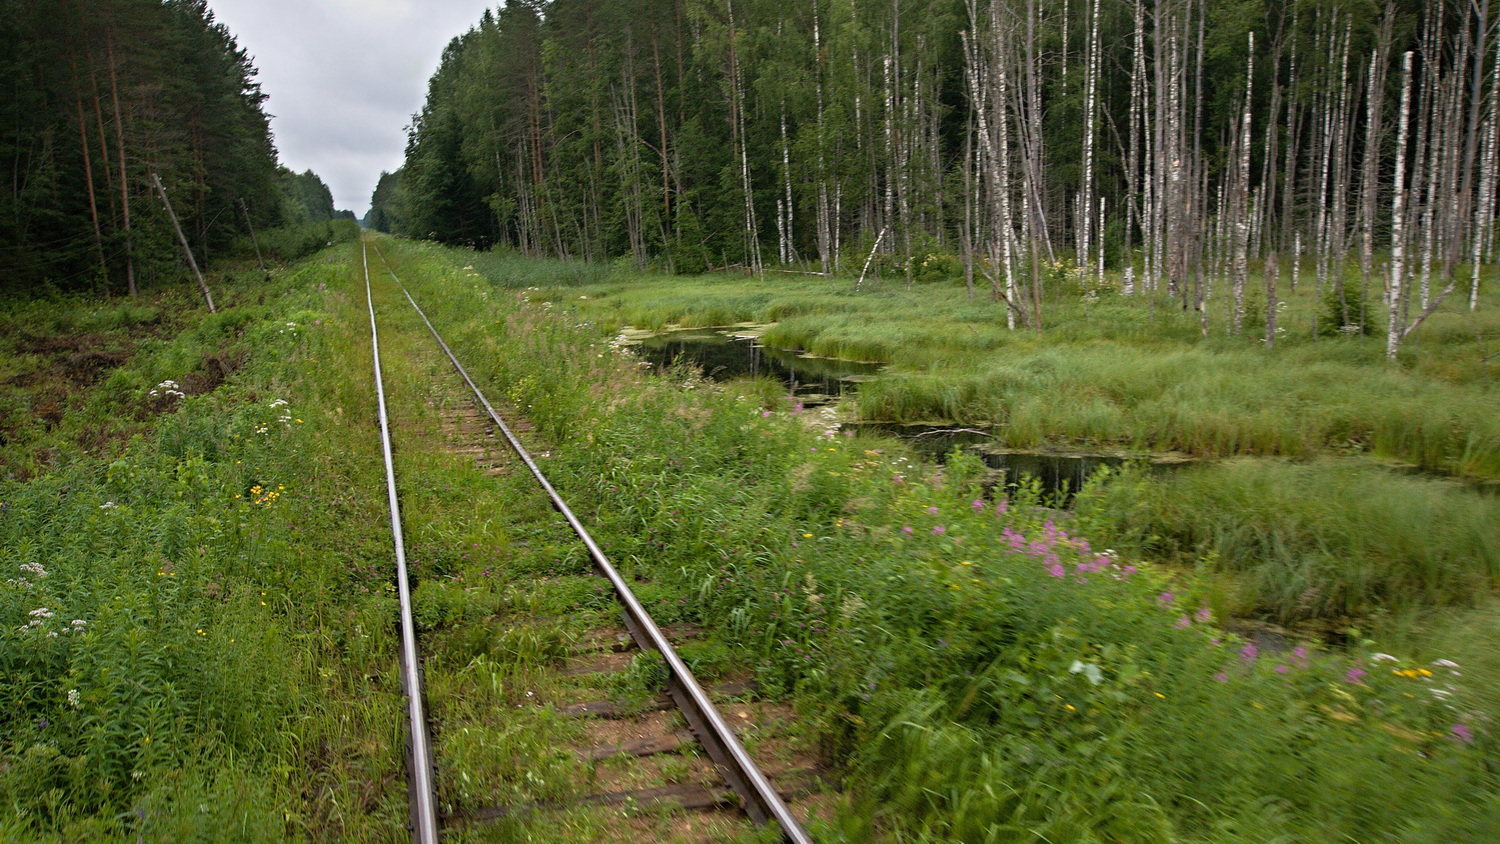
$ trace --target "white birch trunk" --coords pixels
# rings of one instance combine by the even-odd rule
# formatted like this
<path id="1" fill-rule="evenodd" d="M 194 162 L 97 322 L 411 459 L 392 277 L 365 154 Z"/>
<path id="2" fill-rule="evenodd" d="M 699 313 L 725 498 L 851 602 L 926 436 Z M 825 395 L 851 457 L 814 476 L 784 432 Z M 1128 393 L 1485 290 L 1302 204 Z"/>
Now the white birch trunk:
<path id="1" fill-rule="evenodd" d="M 1405 182 L 1406 150 L 1408 134 L 1413 53 L 1407 50 L 1402 57 L 1403 76 L 1398 118 L 1397 152 L 1393 179 L 1390 277 L 1387 294 L 1388 310 L 1388 323 L 1386 353 L 1388 359 L 1395 362 L 1401 338 L 1401 323 L 1400 310 L 1405 268 L 1405 217 L 1407 190 Z"/>

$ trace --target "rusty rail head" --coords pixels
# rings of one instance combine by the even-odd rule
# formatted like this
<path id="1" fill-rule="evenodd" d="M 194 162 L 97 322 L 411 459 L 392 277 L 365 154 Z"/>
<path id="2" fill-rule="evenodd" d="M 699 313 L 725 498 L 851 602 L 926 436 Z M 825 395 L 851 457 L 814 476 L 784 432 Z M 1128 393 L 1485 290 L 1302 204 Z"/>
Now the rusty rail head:
<path id="1" fill-rule="evenodd" d="M 493 423 L 548 496 L 552 504 L 584 544 L 597 570 L 610 581 L 623 608 L 626 626 L 639 646 L 660 651 L 668 667 L 668 691 L 689 725 L 736 793 L 740 795 L 751 818 L 762 824 L 775 821 L 781 829 L 783 840 L 795 844 L 811 844 L 811 839 L 734 734 L 699 683 L 608 558 L 476 384 L 389 265 L 377 246 L 376 251 L 390 274 Z"/>

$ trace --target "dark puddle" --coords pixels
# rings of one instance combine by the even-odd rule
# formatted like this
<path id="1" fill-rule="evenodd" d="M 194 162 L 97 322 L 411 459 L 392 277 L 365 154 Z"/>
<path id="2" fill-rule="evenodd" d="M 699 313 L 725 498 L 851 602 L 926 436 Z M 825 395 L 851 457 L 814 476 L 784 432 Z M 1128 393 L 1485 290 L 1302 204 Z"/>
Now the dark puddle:
<path id="1" fill-rule="evenodd" d="M 801 356 L 796 352 L 762 345 L 753 337 L 735 335 L 732 330 L 692 329 L 645 336 L 632 343 L 638 355 L 654 367 L 665 368 L 680 364 L 691 364 L 701 369 L 706 377 L 716 380 L 727 380 L 739 377 L 769 377 L 781 381 L 792 394 L 811 400 L 836 398 L 854 390 L 859 381 L 868 379 L 883 369 L 880 364 Z"/>
<path id="2" fill-rule="evenodd" d="M 1194 461 L 1175 455 L 1138 455 L 1074 452 L 1070 453 L 1012 449 L 995 446 L 991 434 L 981 429 L 874 423 L 863 428 L 889 433 L 901 439 L 929 461 L 944 462 L 956 447 L 978 456 L 995 475 L 991 485 L 1013 489 L 1033 478 L 1038 485 L 1043 501 L 1059 507 L 1070 507 L 1076 494 L 1093 475 L 1105 468 L 1117 469 L 1128 464 L 1143 464 L 1151 471 L 1167 472 L 1198 464 Z"/>

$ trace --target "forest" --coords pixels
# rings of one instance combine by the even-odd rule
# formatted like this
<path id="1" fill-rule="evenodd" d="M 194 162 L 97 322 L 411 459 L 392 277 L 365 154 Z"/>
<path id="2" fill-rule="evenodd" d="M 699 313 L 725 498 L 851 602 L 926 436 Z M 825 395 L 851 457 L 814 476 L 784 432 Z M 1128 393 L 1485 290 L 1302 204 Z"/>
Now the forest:
<path id="1" fill-rule="evenodd" d="M 21 291 L 44 289 L 135 293 L 143 283 L 176 278 L 184 259 L 152 176 L 158 176 L 199 262 L 259 248 L 288 259 L 332 239 L 331 220 L 353 216 L 336 213 L 328 187 L 312 171 L 297 174 L 279 165 L 254 65 L 229 31 L 216 22 L 206 0 L 66 0 L 44 3 L 13 0 L 0 4 L 0 74 L 8 89 L 0 103 L 0 156 L 10 177 L 0 200 L 0 286 Z M 344 237 L 352 236 L 353 226 L 343 223 Z M 264 242 L 249 242 L 254 229 Z"/>
<path id="2" fill-rule="evenodd" d="M 1306 269 L 1338 300 L 1337 332 L 1386 334 L 1393 350 L 1449 292 L 1477 303 L 1478 264 L 1492 256 L 1495 195 L 1497 65 L 1490 0 L 1432 3 L 1391 0 L 1061 0 L 822 0 L 793 4 L 748 0 L 557 0 L 507 3 L 450 43 L 412 126 L 404 167 L 382 180 L 369 221 L 379 229 L 481 248 L 500 243 L 528 255 L 600 259 L 622 256 L 677 272 L 803 264 L 819 272 L 894 274 L 908 281 L 960 276 L 1006 307 L 1010 326 L 1041 326 L 1049 271 L 1060 267 L 1131 294 L 1143 290 L 1204 314 L 1210 293 L 1232 302 L 1230 333 L 1261 332 L 1274 345 L 1277 278 L 1285 273 L 1294 287 Z M 1253 267 L 1271 302 L 1265 327 L 1247 325 L 1244 302 Z M 1377 317 L 1371 309 L 1394 298 L 1399 306 Z"/>

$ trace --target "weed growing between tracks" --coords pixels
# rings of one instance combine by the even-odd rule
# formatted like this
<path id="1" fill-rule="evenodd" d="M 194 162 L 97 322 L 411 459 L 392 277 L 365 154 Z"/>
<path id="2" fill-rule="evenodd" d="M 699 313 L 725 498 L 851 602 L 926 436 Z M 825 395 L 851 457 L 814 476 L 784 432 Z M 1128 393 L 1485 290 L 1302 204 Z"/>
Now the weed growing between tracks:
<path id="1" fill-rule="evenodd" d="M 881 441 L 831 434 L 810 414 L 779 411 L 684 374 L 651 377 L 574 317 L 534 305 L 459 268 L 470 256 L 421 246 L 390 245 L 398 270 L 483 384 L 521 408 L 555 449 L 548 470 L 621 566 L 657 590 L 652 609 L 713 627 L 728 650 L 755 668 L 765 694 L 791 693 L 829 762 L 849 773 L 852 799 L 838 817 L 812 825 L 819 840 L 865 840 L 882 833 L 906 840 L 1163 840 L 1262 841 L 1282 835 L 1307 840 L 1486 840 L 1500 834 L 1493 672 L 1479 665 L 1392 657 L 1359 643 L 1349 654 L 1306 647 L 1271 653 L 1212 624 L 1227 609 L 1213 588 L 1187 575 L 1170 580 L 1088 543 L 1029 494 L 998 502 L 978 492 L 978 467 L 960 458 L 940 473 L 917 469 Z"/>

